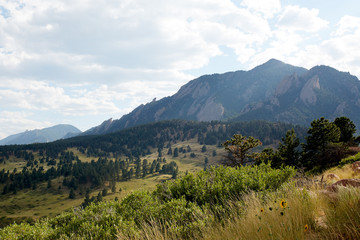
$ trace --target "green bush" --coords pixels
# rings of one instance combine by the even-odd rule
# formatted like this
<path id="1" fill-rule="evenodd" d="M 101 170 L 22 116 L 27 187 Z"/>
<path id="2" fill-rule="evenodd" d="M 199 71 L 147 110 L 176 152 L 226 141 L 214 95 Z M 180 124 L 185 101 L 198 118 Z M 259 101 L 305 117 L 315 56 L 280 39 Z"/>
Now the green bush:
<path id="1" fill-rule="evenodd" d="M 249 166 L 234 168 L 221 166 L 217 167 L 213 167 L 206 171 L 199 172 L 195 175 L 193 174 L 189 174 L 177 180 L 160 185 L 159 184 L 153 194 L 162 201 L 168 201 L 172 199 L 178 199 L 185 198 L 186 201 L 195 203 L 200 206 L 207 205 L 224 205 L 228 200 L 241 197 L 241 195 L 250 191 L 254 191 L 258 192 L 268 190 L 274 190 L 278 188 L 295 174 L 294 168 L 287 166 L 281 169 L 272 169 L 270 164 L 264 164 L 264 163 L 257 166 Z"/>
<path id="2" fill-rule="evenodd" d="M 52 228 L 51 227 L 48 222 L 44 221 L 45 222 L 38 222 L 33 225 L 27 224 L 29 223 L 14 224 L 1 229 L 0 234 L 0 239 L 5 239 L 10 240 L 14 239 L 33 240 L 50 239 L 54 239 L 54 237 L 56 230 Z"/>
<path id="3" fill-rule="evenodd" d="M 360 153 L 357 153 L 356 155 L 345 158 L 340 161 L 339 166 L 341 167 L 345 165 L 353 163 L 357 161 L 360 161 Z"/>

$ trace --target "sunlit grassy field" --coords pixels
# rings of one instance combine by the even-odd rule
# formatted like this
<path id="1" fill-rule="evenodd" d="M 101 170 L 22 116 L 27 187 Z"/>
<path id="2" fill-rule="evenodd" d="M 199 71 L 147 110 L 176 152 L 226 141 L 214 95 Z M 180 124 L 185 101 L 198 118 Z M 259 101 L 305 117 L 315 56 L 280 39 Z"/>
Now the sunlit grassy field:
<path id="1" fill-rule="evenodd" d="M 29 189 L 21 190 L 15 194 L 0 195 L 0 218 L 22 219 L 23 217 L 37 219 L 44 217 L 52 217 L 75 206 L 79 206 L 84 201 L 86 186 L 82 187 L 75 191 L 75 199 L 69 199 L 69 188 L 62 186 L 63 176 L 51 181 L 51 188 L 47 188 L 47 182 L 38 185 L 35 190 Z M 195 139 L 189 141 L 176 143 L 172 145 L 172 149 L 190 146 L 192 151 L 196 155 L 194 158 L 190 157 L 190 153 L 185 154 L 181 153 L 175 158 L 167 154 L 168 148 L 163 148 L 162 157 L 166 158 L 166 162 L 175 161 L 179 168 L 179 176 L 198 171 L 204 169 L 204 160 L 206 156 L 209 160 L 209 164 L 215 164 L 222 157 L 224 150 L 215 146 L 207 146 L 207 152 L 201 152 L 202 145 L 199 145 Z M 102 198 L 105 200 L 113 200 L 116 198 L 120 199 L 135 190 L 150 190 L 154 189 L 156 185 L 166 180 L 172 179 L 170 175 L 161 175 L 157 173 L 148 175 L 144 178 L 133 178 L 129 181 L 124 181 L 116 182 L 116 192 L 113 194 L 107 182 L 103 188 L 92 189 L 90 197 L 95 196 L 105 188 L 108 188 L 108 195 Z M 26 165 L 26 161 L 22 159 L 18 159 L 14 157 L 10 157 L 5 164 L 0 164 L 0 169 L 3 168 L 11 172 L 16 168 L 19 172 Z M 82 162 L 89 162 L 97 159 L 93 157 L 88 157 L 80 152 L 75 148 L 71 148 L 67 150 L 74 152 Z M 158 158 L 158 153 L 156 149 L 151 149 L 151 154 L 141 158 L 146 159 L 150 162 Z M 45 163 L 41 163 L 37 164 L 45 169 L 51 168 Z M 38 153 L 34 153 L 35 159 L 39 161 Z M 217 155 L 213 156 L 213 150 L 216 150 Z M 121 155 L 120 158 L 126 158 Z M 3 186 L 0 186 L 0 192 Z"/>

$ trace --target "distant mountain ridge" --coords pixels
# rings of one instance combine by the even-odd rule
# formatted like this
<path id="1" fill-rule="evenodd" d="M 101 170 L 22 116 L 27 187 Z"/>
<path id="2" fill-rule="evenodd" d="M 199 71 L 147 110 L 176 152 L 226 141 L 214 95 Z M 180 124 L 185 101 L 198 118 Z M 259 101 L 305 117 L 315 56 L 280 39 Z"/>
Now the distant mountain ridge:
<path id="1" fill-rule="evenodd" d="M 359 128 L 360 124 L 360 81 L 354 76 L 327 66 L 316 66 L 309 70 L 284 63 L 275 59 L 271 59 L 267 62 L 248 71 L 239 71 L 220 74 L 205 75 L 193 80 L 181 87 L 176 94 L 137 107 L 133 111 L 117 120 L 110 119 L 98 126 L 86 131 L 84 135 L 111 133 L 125 128 L 162 120 L 177 119 L 202 121 L 223 120 L 233 119 L 237 121 L 262 120 L 278 121 L 306 125 L 314 119 L 324 116 L 331 119 L 344 115 L 350 117 Z"/>
<path id="2" fill-rule="evenodd" d="M 0 140 L 0 145 L 24 144 L 38 143 L 42 143 L 51 142 L 57 140 L 76 136 L 82 132 L 75 127 L 71 125 L 64 124 L 60 124 L 52 127 L 42 129 L 38 130 L 39 129 L 24 132 L 12 135 Z"/>

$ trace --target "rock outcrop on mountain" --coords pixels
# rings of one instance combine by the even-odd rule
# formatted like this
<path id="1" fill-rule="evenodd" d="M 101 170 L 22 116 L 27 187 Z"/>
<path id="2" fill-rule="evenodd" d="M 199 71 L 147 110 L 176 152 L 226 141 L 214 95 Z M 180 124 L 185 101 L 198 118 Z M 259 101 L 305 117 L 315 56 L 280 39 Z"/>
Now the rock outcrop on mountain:
<path id="1" fill-rule="evenodd" d="M 359 128 L 360 124 L 360 82 L 356 77 L 344 72 L 337 71 L 336 69 L 326 66 L 316 66 L 300 76 L 296 74 L 286 77 L 281 81 L 273 94 L 267 100 L 247 105 L 234 120 L 247 120 L 254 119 L 261 120 L 278 121 L 304 125 L 308 124 L 313 120 L 322 117 L 332 120 L 340 116 L 348 116 Z"/>

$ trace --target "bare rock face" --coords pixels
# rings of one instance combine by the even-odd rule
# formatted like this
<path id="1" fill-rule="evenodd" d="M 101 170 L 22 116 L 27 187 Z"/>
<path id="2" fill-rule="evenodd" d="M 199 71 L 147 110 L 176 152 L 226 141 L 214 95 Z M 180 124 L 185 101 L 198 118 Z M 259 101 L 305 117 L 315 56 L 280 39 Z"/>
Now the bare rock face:
<path id="1" fill-rule="evenodd" d="M 275 94 L 273 95 L 278 96 L 284 94 L 291 88 L 294 87 L 299 87 L 300 83 L 300 81 L 297 73 L 294 74 L 288 77 L 286 77 L 280 82 L 275 91 Z"/>
<path id="2" fill-rule="evenodd" d="M 334 192 L 338 192 L 337 191 L 340 186 L 347 187 L 360 187 L 360 179 L 342 179 L 329 186 L 328 186 L 326 190 Z"/>
<path id="3" fill-rule="evenodd" d="M 155 121 L 159 121 L 161 116 L 166 110 L 166 109 L 167 108 L 163 107 L 161 108 L 155 112 L 154 116 L 155 120 Z"/>
<path id="4" fill-rule="evenodd" d="M 316 89 L 320 89 L 319 77 L 318 76 L 314 76 L 314 77 L 308 80 L 305 85 L 302 89 L 300 95 L 300 99 L 306 104 L 313 105 L 316 103 L 317 99 L 316 94 L 314 90 Z"/>
<path id="5" fill-rule="evenodd" d="M 205 104 L 196 115 L 198 121 L 205 121 L 218 120 L 222 119 L 224 112 L 224 107 L 220 104 L 215 103 L 213 99 L 208 99 Z"/>
<path id="6" fill-rule="evenodd" d="M 344 111 L 347 105 L 346 106 L 346 102 L 343 102 L 339 104 L 336 109 L 334 113 L 335 116 L 339 116 L 344 115 Z"/>

